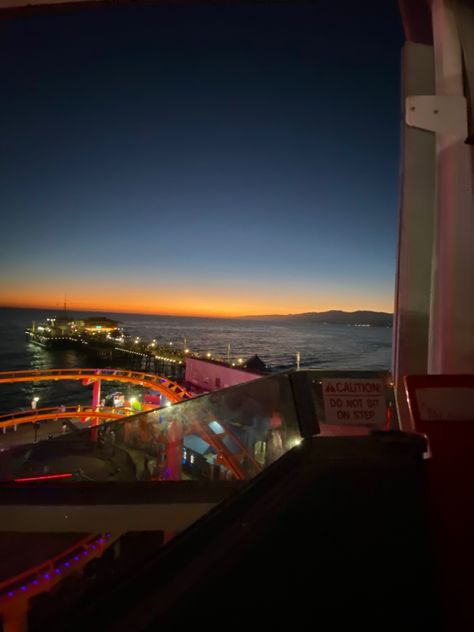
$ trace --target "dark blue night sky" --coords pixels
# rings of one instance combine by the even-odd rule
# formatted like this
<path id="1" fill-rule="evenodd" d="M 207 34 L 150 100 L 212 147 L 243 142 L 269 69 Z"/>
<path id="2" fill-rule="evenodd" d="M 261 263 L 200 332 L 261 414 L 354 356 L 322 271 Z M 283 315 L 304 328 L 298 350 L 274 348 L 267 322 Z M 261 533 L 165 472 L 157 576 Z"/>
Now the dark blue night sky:
<path id="1" fill-rule="evenodd" d="M 0 197 L 4 236 L 1 253 L 3 304 L 53 306 L 62 301 L 66 291 L 71 307 L 164 313 L 228 315 L 346 309 L 392 309 L 395 264 L 400 132 L 400 57 L 403 35 L 396 0 L 366 3 L 321 0 L 317 2 L 234 3 L 98 9 L 60 10 L 48 15 L 18 16 L 0 21 L 1 140 Z"/>

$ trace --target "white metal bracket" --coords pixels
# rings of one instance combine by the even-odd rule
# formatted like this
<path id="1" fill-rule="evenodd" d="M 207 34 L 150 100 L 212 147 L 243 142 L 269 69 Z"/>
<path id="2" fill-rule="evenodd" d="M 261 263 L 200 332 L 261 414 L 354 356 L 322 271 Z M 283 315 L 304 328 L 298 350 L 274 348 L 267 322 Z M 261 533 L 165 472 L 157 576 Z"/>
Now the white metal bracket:
<path id="1" fill-rule="evenodd" d="M 462 96 L 440 95 L 418 95 L 416 96 L 407 96 L 406 101 L 405 120 L 407 125 L 425 130 L 457 137 L 462 140 L 466 139 L 468 135 L 467 114 L 467 103 L 466 98 Z"/>

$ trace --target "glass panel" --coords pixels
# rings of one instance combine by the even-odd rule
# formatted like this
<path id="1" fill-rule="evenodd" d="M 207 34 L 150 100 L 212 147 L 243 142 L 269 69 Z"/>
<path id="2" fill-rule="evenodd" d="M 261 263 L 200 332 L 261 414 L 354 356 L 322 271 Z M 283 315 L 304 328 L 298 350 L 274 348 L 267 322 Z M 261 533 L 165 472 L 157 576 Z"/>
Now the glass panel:
<path id="1" fill-rule="evenodd" d="M 112 421 L 27 446 L 7 450 L 0 461 L 0 479 L 12 481 L 32 477 L 64 475 L 64 482 L 87 481 L 169 481 L 209 479 L 244 480 L 256 475 L 260 470 L 280 456 L 298 440 L 299 433 L 289 374 L 279 374 L 199 397 L 177 404 L 117 421 Z"/>

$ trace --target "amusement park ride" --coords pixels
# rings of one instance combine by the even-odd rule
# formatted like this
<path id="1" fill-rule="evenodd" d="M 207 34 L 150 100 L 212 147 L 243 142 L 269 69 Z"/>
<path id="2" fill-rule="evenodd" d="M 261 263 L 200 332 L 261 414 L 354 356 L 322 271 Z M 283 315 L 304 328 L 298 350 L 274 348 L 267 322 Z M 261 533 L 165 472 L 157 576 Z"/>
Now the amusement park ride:
<path id="1" fill-rule="evenodd" d="M 127 406 L 118 408 L 114 407 L 101 406 L 101 381 L 123 382 L 136 385 L 158 392 L 165 400 L 167 406 L 191 399 L 192 394 L 176 383 L 157 375 L 117 369 L 47 369 L 43 370 L 8 372 L 0 373 L 0 384 L 31 382 L 54 380 L 81 380 L 84 385 L 93 385 L 92 402 L 90 406 L 81 406 L 38 408 L 25 412 L 10 413 L 0 416 L 0 427 L 4 431 L 8 428 L 16 428 L 19 424 L 36 423 L 53 419 L 66 419 L 77 417 L 90 425 L 92 442 L 97 441 L 98 435 L 97 430 L 102 420 L 111 421 L 138 414 L 136 410 Z M 221 425 L 218 433 L 210 431 L 206 425 L 195 419 L 193 423 L 187 425 L 187 434 L 198 434 L 205 442 L 216 450 L 218 464 L 222 464 L 237 480 L 244 480 L 247 476 L 241 465 L 241 460 L 244 455 L 254 463 L 256 473 L 262 469 L 259 463 L 249 455 L 241 441 L 229 430 Z M 161 472 L 168 471 L 167 480 L 179 480 L 179 469 L 180 455 L 183 432 L 176 424 L 168 424 L 166 430 L 161 438 L 167 448 Z M 232 452 L 226 445 L 229 439 L 240 448 Z M 149 406 L 144 408 L 143 412 L 148 412 L 154 408 Z M 59 474 L 57 478 L 62 478 L 65 474 Z M 20 482 L 27 482 L 29 478 L 25 478 Z M 161 477 L 151 479 L 160 481 Z M 54 476 L 47 476 L 50 481 Z"/>
<path id="2" fill-rule="evenodd" d="M 189 624 L 196 604 L 211 604 L 228 629 L 232 627 L 226 614 L 238 603 L 243 609 L 247 600 L 257 607 L 253 622 L 263 626 L 293 622 L 298 607 L 316 621 L 323 611 L 333 621 L 365 629 L 380 616 L 378 629 L 436 629 L 456 632 L 474 629 L 472 602 L 474 505 L 472 496 L 474 429 L 474 7 L 471 0 L 398 0 L 407 39 L 403 52 L 403 126 L 401 199 L 394 340 L 393 387 L 398 415 L 390 420 L 390 431 L 356 437 L 319 435 L 324 407 L 314 402 L 324 380 L 311 372 L 282 374 L 195 398 L 178 384 L 148 373 L 100 369 L 35 371 L 0 374 L 0 383 L 42 380 L 93 380 L 93 401 L 84 413 L 91 419 L 90 450 L 94 452 L 94 431 L 102 417 L 121 428 L 121 439 L 135 455 L 147 441 L 164 447 L 162 461 L 156 463 L 151 483 L 162 490 L 179 478 L 183 436 L 194 435 L 215 450 L 217 461 L 234 480 L 248 479 L 247 486 L 166 548 L 166 552 L 114 592 L 108 601 L 102 593 L 86 614 L 69 623 L 69 629 L 79 629 L 106 611 L 110 620 L 102 629 L 156 629 L 158 615 L 161 627 L 172 628 L 173 617 Z M 106 534 L 96 533 L 0 582 L 0 607 L 6 631 L 26 630 L 28 601 L 43 580 L 48 591 L 52 589 L 51 576 L 67 575 L 75 562 L 83 566 L 88 555 L 99 555 L 108 546 Z M 105 380 L 137 384 L 160 392 L 173 406 L 113 421 L 119 414 L 100 405 L 100 383 Z M 0 528 L 15 511 L 27 513 L 44 481 L 29 483 L 20 475 L 3 487 Z M 246 444 L 252 430 L 252 447 L 260 444 L 257 421 L 242 440 L 238 432 L 244 424 L 225 425 L 232 415 L 245 419 L 267 418 L 270 441 L 281 450 L 269 467 Z M 2 427 L 63 415 L 40 409 L 22 417 L 0 417 Z M 68 0 L 9 0 L 1 6 L 28 11 L 27 6 L 59 4 Z M 370 588 L 359 579 L 362 567 L 371 568 Z M 299 578 L 304 565 L 312 571 L 311 585 Z M 262 611 L 263 596 L 271 596 L 272 607 Z M 123 530 L 117 529 L 109 541 L 119 541 Z M 75 4 L 94 4 L 94 0 L 75 0 Z M 64 485 L 70 495 L 76 493 L 74 485 Z M 272 535 L 279 546 L 267 545 Z"/>

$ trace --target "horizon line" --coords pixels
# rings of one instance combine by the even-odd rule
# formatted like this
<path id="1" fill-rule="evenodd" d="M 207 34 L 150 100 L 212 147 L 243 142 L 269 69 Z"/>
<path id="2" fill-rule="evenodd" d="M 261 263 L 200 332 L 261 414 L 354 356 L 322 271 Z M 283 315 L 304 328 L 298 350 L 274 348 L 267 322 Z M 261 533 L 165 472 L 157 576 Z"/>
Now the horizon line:
<path id="1" fill-rule="evenodd" d="M 346 310 L 333 308 L 328 310 L 282 313 L 260 314 L 222 315 L 183 314 L 152 312 L 119 311 L 103 309 L 99 308 L 95 309 L 85 308 L 66 308 L 68 312 L 76 311 L 87 313 L 96 313 L 100 312 L 108 314 L 124 314 L 146 316 L 156 316 L 176 318 L 210 318 L 229 319 L 277 317 L 287 317 L 315 313 L 320 314 L 334 311 L 349 314 L 361 311 L 367 312 L 382 313 L 392 315 L 395 313 L 383 310 L 365 309 L 360 308 L 348 311 Z M 58 306 L 54 308 L 47 306 L 33 306 L 0 304 L 0 308 L 13 309 L 34 310 L 64 312 L 64 308 Z"/>

